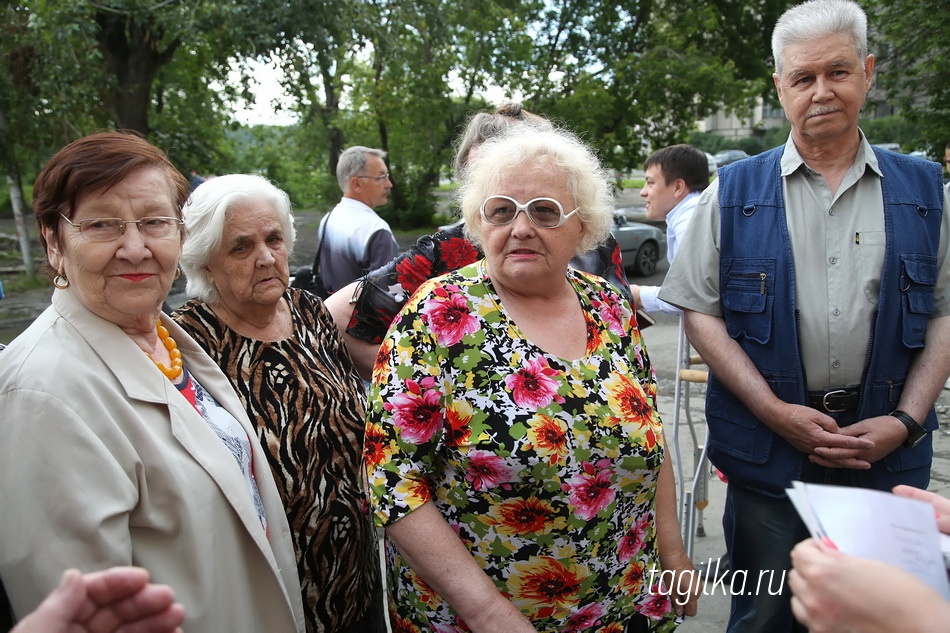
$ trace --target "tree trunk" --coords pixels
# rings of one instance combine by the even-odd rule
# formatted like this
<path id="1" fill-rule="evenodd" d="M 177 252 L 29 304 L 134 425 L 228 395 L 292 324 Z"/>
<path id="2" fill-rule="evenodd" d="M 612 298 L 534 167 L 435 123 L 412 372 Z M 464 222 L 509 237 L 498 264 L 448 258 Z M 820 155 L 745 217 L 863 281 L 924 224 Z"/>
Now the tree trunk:
<path id="1" fill-rule="evenodd" d="M 343 151 L 345 138 L 343 132 L 337 126 L 337 122 L 340 106 L 332 69 L 339 66 L 338 61 L 330 60 L 324 54 L 318 57 L 319 68 L 324 89 L 324 96 L 325 106 L 322 107 L 316 104 L 317 111 L 326 132 L 329 148 L 328 172 L 331 178 L 335 179 L 339 155 Z"/>
<path id="2" fill-rule="evenodd" d="M 9 126 L 6 112 L 0 108 L 0 153 L 11 200 L 15 223 L 25 270 L 26 274 L 33 275 L 34 269 L 30 249 L 29 235 L 24 220 L 24 212 L 25 208 L 19 171 L 12 140 L 9 133 Z"/>
<path id="3" fill-rule="evenodd" d="M 162 49 L 162 29 L 156 25 L 138 24 L 133 18 L 120 14 L 100 11 L 97 15 L 99 46 L 116 81 L 115 92 L 112 105 L 116 126 L 121 129 L 131 129 L 147 135 L 149 131 L 148 116 L 151 103 L 151 88 L 159 68 L 170 62 L 181 41 L 177 37 Z"/>

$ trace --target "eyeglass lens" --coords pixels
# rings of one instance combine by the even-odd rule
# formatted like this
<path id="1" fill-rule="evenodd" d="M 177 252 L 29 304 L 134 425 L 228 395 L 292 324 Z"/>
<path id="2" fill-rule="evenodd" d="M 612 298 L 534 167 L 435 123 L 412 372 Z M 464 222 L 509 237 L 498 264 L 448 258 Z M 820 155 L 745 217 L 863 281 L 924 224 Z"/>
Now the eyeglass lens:
<path id="1" fill-rule="evenodd" d="M 152 217 L 134 221 L 126 221 L 116 218 L 98 218 L 82 220 L 79 224 L 80 231 L 85 238 L 94 241 L 110 241 L 116 239 L 123 234 L 130 224 L 135 224 L 143 235 L 150 238 L 159 239 L 169 238 L 177 234 L 180 227 L 180 222 L 177 218 L 169 217 Z"/>
<path id="2" fill-rule="evenodd" d="M 492 196 L 487 198 L 483 206 L 485 219 L 491 224 L 502 225 L 511 223 L 515 218 L 520 208 L 525 210 L 529 218 L 535 225 L 545 228 L 557 227 L 562 220 L 563 210 L 559 202 L 549 198 L 537 198 L 530 201 L 526 205 L 521 205 L 512 199 L 504 196 Z"/>

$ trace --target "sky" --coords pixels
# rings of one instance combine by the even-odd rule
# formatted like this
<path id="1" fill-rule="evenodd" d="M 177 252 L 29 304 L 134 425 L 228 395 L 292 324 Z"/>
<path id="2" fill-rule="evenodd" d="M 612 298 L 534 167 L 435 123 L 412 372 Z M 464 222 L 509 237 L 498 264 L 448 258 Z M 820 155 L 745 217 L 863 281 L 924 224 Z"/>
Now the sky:
<path id="1" fill-rule="evenodd" d="M 248 65 L 252 70 L 252 91 L 256 96 L 256 103 L 250 106 L 241 100 L 233 104 L 235 120 L 244 125 L 291 125 L 297 122 L 297 116 L 288 110 L 275 110 L 273 104 L 275 100 L 289 107 L 294 101 L 286 96 L 280 84 L 282 73 L 274 59 L 267 62 L 249 60 Z M 484 93 L 484 97 L 491 103 L 497 106 L 510 99 L 502 88 L 491 86 Z M 241 75 L 235 63 L 235 69 L 231 71 L 229 81 L 234 85 L 240 85 Z"/>
<path id="2" fill-rule="evenodd" d="M 290 125 L 296 122 L 296 116 L 287 110 L 275 110 L 273 103 L 276 100 L 287 105 L 291 104 L 292 100 L 285 96 L 279 81 L 282 75 L 281 71 L 273 60 L 265 63 L 252 60 L 247 63 L 252 68 L 252 91 L 256 97 L 256 103 L 250 106 L 241 100 L 233 104 L 235 113 L 234 118 L 239 122 L 246 125 Z M 236 69 L 231 72 L 229 80 L 236 85 L 240 80 L 240 74 Z"/>

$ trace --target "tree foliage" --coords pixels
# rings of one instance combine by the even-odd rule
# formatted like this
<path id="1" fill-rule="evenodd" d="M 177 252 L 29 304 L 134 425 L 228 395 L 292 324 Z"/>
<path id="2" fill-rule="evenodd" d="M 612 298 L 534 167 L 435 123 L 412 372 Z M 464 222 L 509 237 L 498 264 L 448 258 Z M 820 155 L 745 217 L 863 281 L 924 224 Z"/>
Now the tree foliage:
<path id="1" fill-rule="evenodd" d="M 909 119 L 920 131 L 916 147 L 927 147 L 933 156 L 943 156 L 945 146 L 950 140 L 950 84 L 947 80 L 947 61 L 950 57 L 950 12 L 945 0 L 916 0 L 912 2 L 891 2 L 887 0 L 873 0 L 867 7 L 872 35 L 872 50 L 877 56 L 877 81 L 886 91 L 888 100 L 899 107 L 903 116 Z"/>
<path id="2" fill-rule="evenodd" d="M 429 223 L 435 205 L 429 193 L 450 171 L 454 141 L 473 110 L 499 105 L 486 103 L 486 93 L 522 100 L 528 108 L 574 129 L 597 148 L 607 165 L 622 172 L 638 165 L 650 148 L 688 140 L 696 122 L 722 108 L 744 114 L 757 96 L 773 99 L 769 42 L 772 25 L 792 0 L 635 0 L 623 3 L 588 0 L 329 0 L 313 4 L 275 0 L 73 0 L 0 0 L 5 37 L 0 42 L 0 109 L 10 122 L 7 138 L 25 172 L 33 174 L 48 153 L 70 139 L 101 128 L 125 127 L 140 130 L 165 149 L 182 169 L 213 173 L 253 171 L 265 174 L 291 193 L 298 204 L 329 206 L 341 195 L 333 175 L 340 150 L 357 143 L 387 150 L 395 187 L 384 216 L 399 227 Z M 935 144 L 950 136 L 948 83 L 940 80 L 938 61 L 947 58 L 947 15 L 934 0 L 921 0 L 911 5 L 872 0 L 874 25 L 893 45 L 883 56 L 905 72 L 882 73 L 881 79 Z M 292 128 L 243 128 L 232 121 L 229 105 L 236 97 L 251 98 L 246 81 L 227 81 L 230 73 L 248 76 L 245 60 L 277 58 L 300 123 Z M 936 37 L 917 38 L 912 29 L 925 22 Z"/>
<path id="3" fill-rule="evenodd" d="M 329 12 L 316 17 L 289 6 L 279 30 L 287 39 L 279 52 L 289 73 L 289 87 L 299 95 L 302 125 L 329 150 L 327 165 L 332 174 L 337 153 L 347 144 L 375 145 L 389 151 L 395 186 L 391 217 L 404 226 L 426 221 L 432 207 L 427 195 L 452 159 L 452 142 L 472 110 L 486 105 L 481 97 L 490 86 L 500 87 L 505 94 L 523 99 L 528 108 L 575 129 L 597 147 L 608 165 L 622 171 L 639 163 L 648 145 L 658 146 L 684 140 L 695 121 L 721 108 L 744 109 L 768 86 L 768 51 L 759 45 L 768 34 L 731 38 L 736 23 L 746 28 L 761 28 L 755 20 L 778 13 L 788 4 L 783 0 L 756 0 L 740 3 L 703 0 L 693 3 L 647 0 L 631 3 L 607 3 L 591 0 L 534 1 L 474 0 L 335 0 Z M 338 15 L 344 18 L 335 29 L 329 26 Z"/>

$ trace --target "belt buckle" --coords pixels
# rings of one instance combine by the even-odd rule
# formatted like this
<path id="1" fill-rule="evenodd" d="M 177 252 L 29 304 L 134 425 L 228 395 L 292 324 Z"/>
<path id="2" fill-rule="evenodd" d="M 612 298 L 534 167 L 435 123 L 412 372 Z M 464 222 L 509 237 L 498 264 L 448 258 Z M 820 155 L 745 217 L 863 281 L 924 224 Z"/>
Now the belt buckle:
<path id="1" fill-rule="evenodd" d="M 822 399 L 822 405 L 827 413 L 835 413 L 844 412 L 848 410 L 846 408 L 834 409 L 829 406 L 828 401 L 828 397 L 833 395 L 840 394 L 845 395 L 847 392 L 843 389 L 838 389 L 825 393 Z"/>

